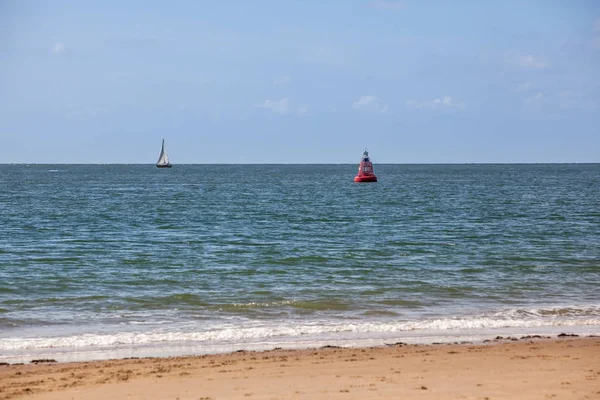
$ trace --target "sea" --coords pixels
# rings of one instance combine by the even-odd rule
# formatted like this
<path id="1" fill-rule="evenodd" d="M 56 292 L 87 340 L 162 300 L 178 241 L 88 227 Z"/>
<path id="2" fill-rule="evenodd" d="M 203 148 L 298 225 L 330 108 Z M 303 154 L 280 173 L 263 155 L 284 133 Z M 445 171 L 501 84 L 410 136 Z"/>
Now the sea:
<path id="1" fill-rule="evenodd" d="M 159 169 L 152 165 L 31 165 L 0 165 L 0 362 L 23 362 L 43 358 L 70 361 L 131 357 L 189 355 L 280 348 L 311 348 L 323 346 L 373 346 L 397 343 L 479 343 L 497 336 L 600 334 L 600 164 L 407 165 L 375 164 L 378 183 L 353 183 L 358 165 L 176 165 L 170 169 Z"/>

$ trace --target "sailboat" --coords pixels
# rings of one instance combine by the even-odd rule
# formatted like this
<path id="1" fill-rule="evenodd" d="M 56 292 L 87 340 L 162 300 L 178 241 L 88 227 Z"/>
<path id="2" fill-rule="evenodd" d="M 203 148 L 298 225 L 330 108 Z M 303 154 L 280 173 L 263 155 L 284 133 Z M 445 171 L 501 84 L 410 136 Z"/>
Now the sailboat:
<path id="1" fill-rule="evenodd" d="M 169 158 L 165 147 L 164 138 L 162 141 L 162 146 L 159 158 L 156 165 L 159 168 L 171 168 L 172 166 L 169 161 Z"/>

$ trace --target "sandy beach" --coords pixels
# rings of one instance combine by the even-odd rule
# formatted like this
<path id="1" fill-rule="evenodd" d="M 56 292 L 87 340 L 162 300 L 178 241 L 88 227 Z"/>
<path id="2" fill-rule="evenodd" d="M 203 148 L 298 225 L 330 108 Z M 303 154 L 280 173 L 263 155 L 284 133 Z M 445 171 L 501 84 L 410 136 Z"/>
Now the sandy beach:
<path id="1" fill-rule="evenodd" d="M 370 348 L 340 348 L 330 347 L 302 350 L 276 350 L 261 352 L 241 351 L 229 354 L 165 358 L 128 359 L 77 363 L 48 363 L 0 366 L 0 399 L 32 398 L 37 399 L 213 399 L 323 399 L 327 398 L 360 399 L 554 399 L 600 399 L 600 337 L 544 339 L 527 337 L 519 339 L 499 339 L 485 344 L 417 345 L 396 344 Z"/>

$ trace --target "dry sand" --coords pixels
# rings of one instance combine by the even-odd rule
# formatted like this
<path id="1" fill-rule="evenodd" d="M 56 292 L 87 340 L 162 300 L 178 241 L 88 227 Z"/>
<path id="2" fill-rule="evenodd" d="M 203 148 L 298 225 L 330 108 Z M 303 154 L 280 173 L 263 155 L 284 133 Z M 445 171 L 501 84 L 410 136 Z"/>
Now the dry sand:
<path id="1" fill-rule="evenodd" d="M 600 338 L 564 338 L 560 339 L 542 339 L 500 340 L 493 344 L 479 345 L 400 345 L 372 348 L 326 348 L 307 350 L 277 350 L 262 352 L 239 352 L 231 354 L 187 357 L 131 359 L 78 363 L 12 365 L 0 367 L 0 399 L 30 398 L 37 399 L 244 399 L 479 399 L 600 399 Z"/>

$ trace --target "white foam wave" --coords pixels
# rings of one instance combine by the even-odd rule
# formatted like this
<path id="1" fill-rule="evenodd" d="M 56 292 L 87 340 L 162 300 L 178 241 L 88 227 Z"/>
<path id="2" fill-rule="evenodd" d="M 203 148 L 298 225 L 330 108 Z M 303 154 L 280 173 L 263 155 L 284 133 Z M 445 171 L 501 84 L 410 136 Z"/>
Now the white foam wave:
<path id="1" fill-rule="evenodd" d="M 404 332 L 436 332 L 441 336 L 459 332 L 466 334 L 470 331 L 506 328 L 530 328 L 592 326 L 600 328 L 600 317 L 578 318 L 551 317 L 541 318 L 510 318 L 515 313 L 505 312 L 501 315 L 466 318 L 448 318 L 413 321 L 405 321 L 338 323 L 324 322 L 311 324 L 293 323 L 283 321 L 260 325 L 255 322 L 249 322 L 243 326 L 229 325 L 208 330 L 195 330 L 188 327 L 173 327 L 171 331 L 124 332 L 104 333 L 89 333 L 59 337 L 15 337 L 3 338 L 0 342 L 0 350 L 13 351 L 56 348 L 104 348 L 108 347 L 153 345 L 163 343 L 188 342 L 211 345 L 221 343 L 253 343 L 277 339 L 287 339 L 292 340 L 301 338 L 305 341 L 312 337 L 321 339 L 325 337 L 364 336 L 375 335 L 379 336 L 387 334 L 392 335 Z"/>
<path id="2" fill-rule="evenodd" d="M 493 318 L 508 319 L 537 318 L 553 318 L 558 319 L 567 317 L 572 318 L 586 317 L 591 318 L 600 317 L 600 305 L 587 305 L 583 306 L 561 306 L 538 308 L 519 308 L 508 310 L 503 310 L 492 314 Z"/>

